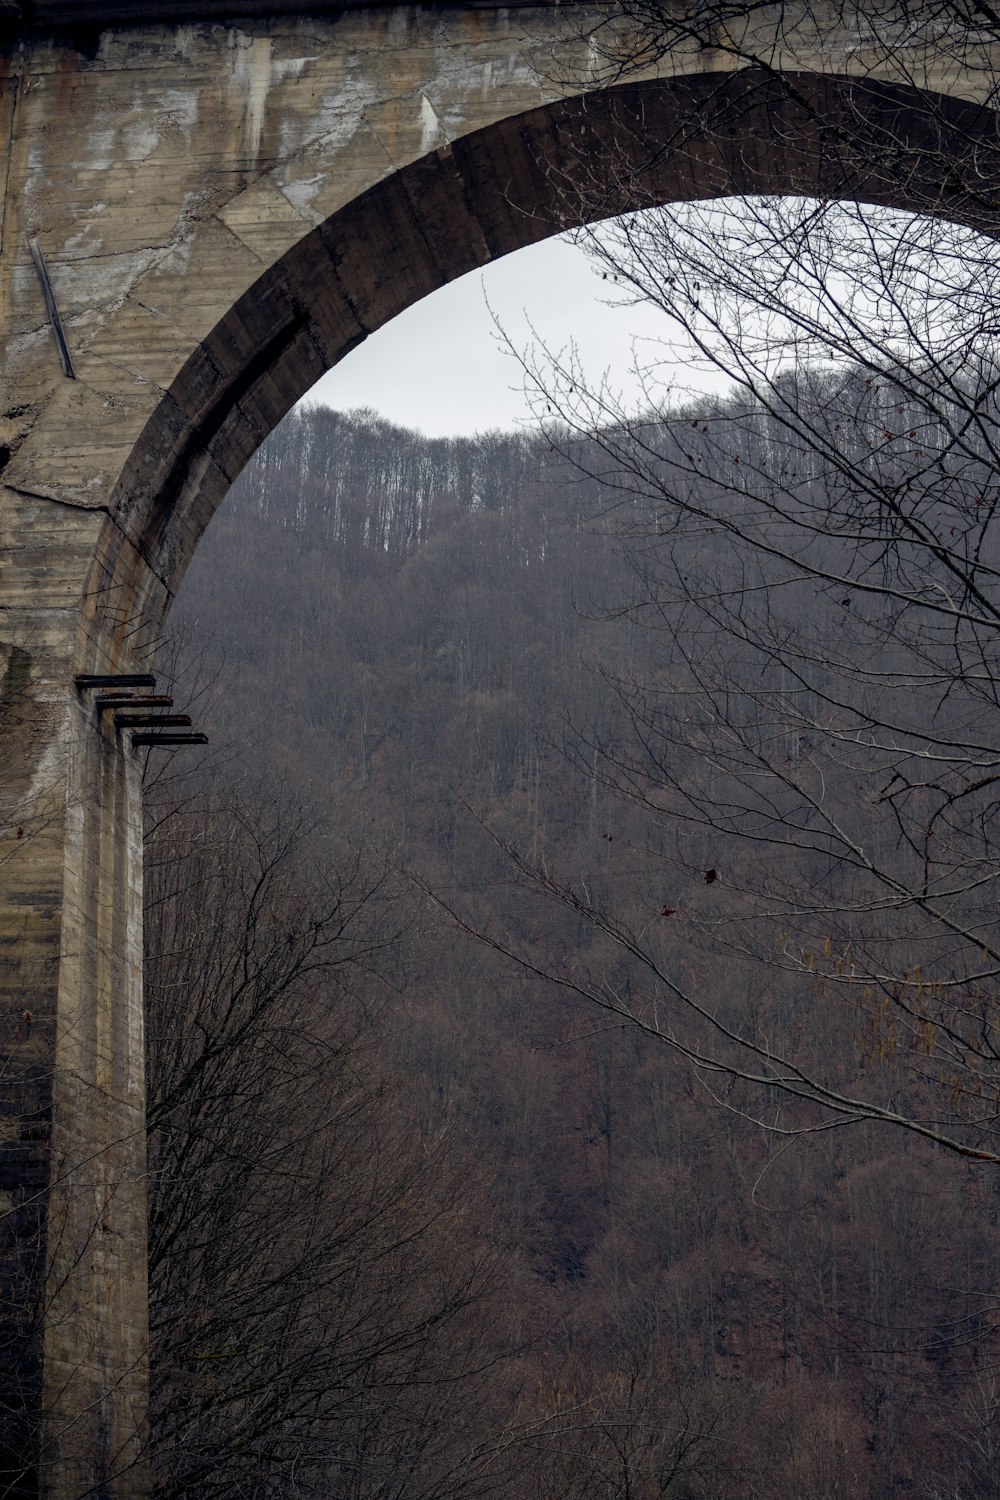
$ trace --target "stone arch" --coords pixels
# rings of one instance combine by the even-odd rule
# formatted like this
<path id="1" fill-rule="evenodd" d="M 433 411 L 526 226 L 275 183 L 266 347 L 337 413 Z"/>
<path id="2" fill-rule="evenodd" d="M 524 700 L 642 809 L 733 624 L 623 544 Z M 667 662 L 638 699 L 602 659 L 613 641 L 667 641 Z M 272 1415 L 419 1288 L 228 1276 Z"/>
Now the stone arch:
<path id="1" fill-rule="evenodd" d="M 0 998 L 7 1027 L 0 1192 L 20 1195 L 0 1237 L 0 1283 L 16 1291 L 0 1321 L 0 1405 L 23 1415 L 0 1444 L 0 1472 L 22 1462 L 33 1470 L 21 1492 L 60 1500 L 86 1492 L 133 1500 L 147 1490 L 140 1459 L 145 1380 L 140 784 L 130 741 L 73 673 L 133 673 L 145 659 L 201 534 L 238 471 L 299 396 L 358 342 L 412 302 L 466 271 L 573 225 L 672 200 L 778 192 L 869 201 L 991 227 L 1000 172 L 1000 128 L 993 112 L 960 96 L 985 84 L 942 50 L 876 63 L 835 15 L 830 38 L 805 38 L 799 63 L 729 72 L 718 56 L 670 58 L 679 75 L 590 88 L 542 78 L 531 64 L 575 10 L 526 6 L 524 27 L 507 7 L 318 7 L 337 16 L 319 23 L 310 4 L 253 2 L 261 23 L 107 30 L 85 52 L 41 38 L 0 65 L 0 113 L 10 129 L 0 292 L 12 389 L 0 419 L 0 544 L 7 549 L 0 665 L 0 943 Z M 366 112 L 341 85 L 351 49 L 366 57 L 373 93 L 365 150 L 323 150 L 311 126 L 285 151 L 283 126 L 310 120 L 318 97 L 337 95 L 334 125 L 359 132 Z M 26 242 L 37 231 L 53 253 L 71 331 L 80 331 L 79 382 L 58 375 Z M 299 173 L 327 172 L 321 222 L 301 214 L 268 174 L 290 164 Z M 150 145 L 149 102 L 170 97 L 176 151 Z M 78 210 L 88 192 L 112 203 L 97 229 Z M 236 286 L 202 285 L 220 248 Z M 974 194 L 954 166 L 973 157 Z M 106 149 L 106 119 L 126 120 Z M 832 56 L 853 76 L 824 73 Z M 451 117 L 440 129 L 431 94 Z"/>
<path id="2" fill-rule="evenodd" d="M 508 117 L 422 157 L 364 193 L 299 240 L 245 292 L 190 355 L 133 446 L 115 489 L 87 589 L 88 607 L 77 660 L 86 669 L 122 659 L 125 633 L 132 647 L 157 629 L 209 518 L 254 450 L 314 381 L 372 332 L 410 304 L 467 271 L 567 228 L 670 201 L 777 193 L 868 202 L 989 228 L 990 181 L 1000 181 L 1000 117 L 976 103 L 903 85 L 816 74 L 749 70 L 616 85 Z M 954 162 L 978 152 L 976 197 L 955 180 Z"/>

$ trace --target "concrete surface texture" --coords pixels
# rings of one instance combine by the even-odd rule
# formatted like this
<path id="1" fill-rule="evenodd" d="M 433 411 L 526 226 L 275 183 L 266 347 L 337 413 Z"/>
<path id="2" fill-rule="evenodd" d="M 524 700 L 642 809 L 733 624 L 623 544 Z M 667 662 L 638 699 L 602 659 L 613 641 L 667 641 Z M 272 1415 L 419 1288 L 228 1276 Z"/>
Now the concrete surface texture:
<path id="1" fill-rule="evenodd" d="M 570 225 L 670 199 L 779 191 L 868 199 L 988 223 L 982 185 L 993 169 L 995 60 L 988 45 L 917 28 L 892 6 L 775 5 L 711 48 L 682 40 L 644 67 L 615 73 L 604 50 L 610 36 L 630 37 L 629 17 L 594 5 L 448 8 L 204 4 L 2 0 L 0 78 L 4 192 L 0 230 L 0 1034 L 0 1494 L 141 1497 L 147 1488 L 143 1457 L 146 1329 L 139 754 L 79 675 L 142 673 L 186 565 L 215 508 L 254 449 L 317 377 L 394 314 L 459 274 Z M 37 240 L 73 366 L 64 373 L 31 242 Z M 978 189 L 955 181 L 975 136 Z"/>

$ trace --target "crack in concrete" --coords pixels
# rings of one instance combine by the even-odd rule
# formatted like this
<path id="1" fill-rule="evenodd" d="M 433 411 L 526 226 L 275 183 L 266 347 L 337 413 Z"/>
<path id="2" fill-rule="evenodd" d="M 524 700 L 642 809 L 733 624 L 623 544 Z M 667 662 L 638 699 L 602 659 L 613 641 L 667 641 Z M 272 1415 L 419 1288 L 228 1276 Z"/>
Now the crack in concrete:
<path id="1" fill-rule="evenodd" d="M 91 505 L 59 496 L 37 489 L 7 481 L 5 486 L 10 492 L 28 500 L 41 501 L 63 508 L 86 514 L 103 514 L 113 520 L 111 511 L 107 504 L 97 504 Z"/>
<path id="2" fill-rule="evenodd" d="M 368 129 L 377 145 L 383 152 L 389 165 L 394 171 L 399 170 L 399 164 L 394 158 L 374 125 L 366 113 L 362 112 L 359 118 Z"/>
<path id="3" fill-rule="evenodd" d="M 223 210 L 236 200 L 231 198 L 222 208 L 214 211 L 212 217 L 225 232 L 229 236 L 238 244 L 242 246 L 263 271 L 269 270 L 269 265 L 242 237 L 239 233 L 218 216 Z M 234 298 L 233 303 L 239 298 Z"/>
<path id="4" fill-rule="evenodd" d="M 65 266 L 76 266 L 89 263 L 122 260 L 138 255 L 149 255 L 158 253 L 173 247 L 157 244 L 139 245 L 129 250 L 101 252 L 97 251 L 84 251 L 78 254 L 71 252 L 61 254 L 57 257 L 47 257 L 53 269 Z"/>

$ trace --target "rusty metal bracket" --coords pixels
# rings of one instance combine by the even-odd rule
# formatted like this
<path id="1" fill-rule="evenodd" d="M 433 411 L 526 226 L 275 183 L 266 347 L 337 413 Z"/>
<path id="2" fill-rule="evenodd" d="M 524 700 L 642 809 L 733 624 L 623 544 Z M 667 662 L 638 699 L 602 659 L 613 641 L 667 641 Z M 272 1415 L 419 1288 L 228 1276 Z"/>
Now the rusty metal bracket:
<path id="1" fill-rule="evenodd" d="M 133 733 L 132 738 L 132 746 L 165 747 L 191 745 L 204 745 L 208 743 L 208 736 L 202 733 L 194 732 L 189 733 L 177 732 L 155 733 L 150 731 Z"/>
<path id="2" fill-rule="evenodd" d="M 99 715 L 109 709 L 125 710 L 132 709 L 169 708 L 173 706 L 173 698 L 166 694 L 131 694 L 121 693 L 95 697 L 94 703 Z"/>
<path id="3" fill-rule="evenodd" d="M 143 673 L 136 674 L 77 674 L 74 678 L 74 684 L 80 692 L 102 689 L 155 688 L 156 678 L 153 674 Z"/>
<path id="4" fill-rule="evenodd" d="M 190 728 L 192 718 L 186 714 L 130 713 L 115 712 L 114 721 L 116 730 L 133 729 L 153 730 L 159 727 L 170 728 Z"/>
<path id="5" fill-rule="evenodd" d="M 44 297 L 46 308 L 55 338 L 64 374 L 69 378 L 75 379 L 75 373 L 65 334 L 39 240 L 36 236 L 29 240 L 32 257 Z"/>

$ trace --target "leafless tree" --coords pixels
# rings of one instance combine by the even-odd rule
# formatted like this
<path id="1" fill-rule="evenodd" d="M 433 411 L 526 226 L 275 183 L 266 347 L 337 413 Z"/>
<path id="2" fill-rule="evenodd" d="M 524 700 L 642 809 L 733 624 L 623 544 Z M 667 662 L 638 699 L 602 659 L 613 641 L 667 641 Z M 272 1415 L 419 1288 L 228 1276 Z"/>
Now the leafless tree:
<path id="1" fill-rule="evenodd" d="M 588 879 L 508 850 L 523 879 L 599 937 L 605 956 L 553 966 L 540 951 L 519 954 L 548 978 L 681 1049 L 735 1106 L 764 1119 L 775 1089 L 798 1110 L 771 1118 L 777 1130 L 819 1129 L 868 1118 L 903 1126 L 973 1157 L 1000 1160 L 1000 994 L 996 824 L 1000 779 L 998 471 L 1000 252 L 980 228 L 996 174 L 996 117 L 986 108 L 959 119 L 943 99 L 913 92 L 914 119 L 905 213 L 863 203 L 856 173 L 829 196 L 672 204 L 585 233 L 611 288 L 651 309 L 670 346 L 638 351 L 648 409 L 627 411 L 606 386 L 590 391 L 571 352 L 528 370 L 553 441 L 601 491 L 600 522 L 614 530 L 634 565 L 634 590 L 615 607 L 638 643 L 635 670 L 604 673 L 620 714 L 612 731 L 581 729 L 566 740 L 571 760 L 623 800 L 614 871 Z M 735 65 L 760 68 L 760 27 L 843 24 L 845 8 L 706 4 L 690 7 L 624 6 L 647 27 L 639 50 L 615 56 L 622 32 L 610 27 L 605 62 L 625 73 L 682 44 L 724 49 Z M 919 4 L 850 10 L 881 58 L 896 48 L 904 71 L 923 48 L 944 47 L 979 70 L 981 98 L 996 99 L 992 48 L 997 19 L 989 7 Z M 801 1066 L 789 1018 L 804 986 L 825 992 L 852 1045 L 821 1069 Z M 827 125 L 855 162 L 877 139 L 863 86 Z M 772 991 L 768 1015 L 748 1001 L 758 974 Z M 945 193 L 941 168 L 951 155 L 955 193 Z"/>
<path id="2" fill-rule="evenodd" d="M 503 1350 L 499 1309 L 485 1316 L 504 1286 L 502 1236 L 477 1232 L 491 1212 L 485 1191 L 447 1164 L 447 1131 L 416 1128 L 383 1046 L 409 918 L 384 861 L 342 850 L 333 876 L 300 822 L 227 805 L 166 818 L 151 841 L 147 907 L 148 962 L 152 1450 L 156 1495 L 452 1496 L 489 1493 L 497 1446 L 483 1411 L 493 1367 Z"/>

